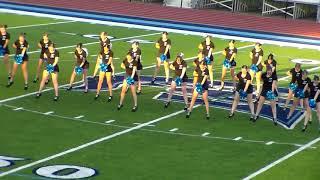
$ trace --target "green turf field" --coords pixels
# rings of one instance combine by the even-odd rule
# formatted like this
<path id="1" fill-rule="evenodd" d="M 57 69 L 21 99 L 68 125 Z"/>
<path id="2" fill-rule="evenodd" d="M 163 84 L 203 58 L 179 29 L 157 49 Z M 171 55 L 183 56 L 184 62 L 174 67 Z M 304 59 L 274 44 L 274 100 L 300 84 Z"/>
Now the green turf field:
<path id="1" fill-rule="evenodd" d="M 95 92 L 84 94 L 76 91 L 68 92 L 61 88 L 59 102 L 52 102 L 53 91 L 47 90 L 39 100 L 30 95 L 38 89 L 39 84 L 32 83 L 38 61 L 39 53 L 36 45 L 44 32 L 48 32 L 60 51 L 60 65 L 59 84 L 64 85 L 68 83 L 74 65 L 73 52 L 76 44 L 82 42 L 89 51 L 91 66 L 89 75 L 93 75 L 93 67 L 99 47 L 97 39 L 89 38 L 84 35 L 96 35 L 105 30 L 113 37 L 113 50 L 116 58 L 115 63 L 117 73 L 121 73 L 120 64 L 130 46 L 127 41 L 134 39 L 144 40 L 155 42 L 162 32 L 53 19 L 9 14 L 0 14 L 1 23 L 9 26 L 8 31 L 11 35 L 11 45 L 21 31 L 27 33 L 27 39 L 30 45 L 29 54 L 29 90 L 24 92 L 21 69 L 19 69 L 14 86 L 7 88 L 7 74 L 1 61 L 0 69 L 0 133 L 0 179 L 1 173 L 10 172 L 2 179 L 50 179 L 46 177 L 37 175 L 39 169 L 59 165 L 79 166 L 96 170 L 97 174 L 89 179 L 145 180 L 187 180 L 242 179 L 284 156 L 302 147 L 319 136 L 316 114 L 313 115 L 313 123 L 306 133 L 300 133 L 301 123 L 293 130 L 276 127 L 269 121 L 263 119 L 255 124 L 250 123 L 246 114 L 238 113 L 234 121 L 227 119 L 228 111 L 211 108 L 211 118 L 208 122 L 204 117 L 204 107 L 200 106 L 195 109 L 190 119 L 186 120 L 182 104 L 173 103 L 169 109 L 163 110 L 163 102 L 151 99 L 164 89 L 143 87 L 143 94 L 138 96 L 139 110 L 135 113 L 131 113 L 131 95 L 127 95 L 124 108 L 119 113 L 116 109 L 119 99 L 119 90 L 115 91 L 113 102 L 107 103 L 105 93 L 99 100 L 94 101 Z M 254 178 L 260 179 L 319 179 L 320 151 L 320 143 L 316 143 Z M 294 64 L 291 59 L 307 59 L 320 60 L 320 52 L 316 50 L 281 47 L 277 45 L 263 45 L 265 54 L 274 53 L 278 64 L 278 77 L 286 77 L 286 73 Z M 169 37 L 172 41 L 172 55 L 183 51 L 190 65 L 197 52 L 197 47 L 202 37 L 182 34 L 170 33 Z M 141 43 L 144 68 L 143 75 L 152 75 L 156 51 L 153 43 Z M 253 42 L 239 42 L 235 45 L 240 49 L 237 56 L 238 67 L 243 64 L 250 64 L 249 55 Z M 223 56 L 219 52 L 215 57 L 215 79 L 220 79 Z M 57 177 L 81 173 L 69 167 L 52 173 Z M 229 40 L 214 38 L 216 52 L 223 50 Z M 319 74 L 318 65 L 303 65 L 303 69 L 313 69 L 312 74 Z M 278 83 L 282 86 L 287 86 L 288 81 L 284 80 Z M 193 68 L 189 68 L 188 74 L 191 78 Z M 14 160 L 7 157 L 22 158 Z"/>

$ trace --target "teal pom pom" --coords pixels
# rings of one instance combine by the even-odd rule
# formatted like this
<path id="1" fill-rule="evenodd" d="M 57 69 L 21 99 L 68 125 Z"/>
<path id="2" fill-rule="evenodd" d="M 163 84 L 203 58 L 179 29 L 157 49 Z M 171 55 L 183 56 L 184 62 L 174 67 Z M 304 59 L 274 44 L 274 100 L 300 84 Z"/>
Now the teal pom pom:
<path id="1" fill-rule="evenodd" d="M 270 100 L 275 100 L 276 98 L 276 97 L 275 93 L 270 90 L 270 91 L 267 92 L 267 99 Z"/>
<path id="2" fill-rule="evenodd" d="M 247 97 L 247 93 L 243 90 L 241 89 L 239 92 L 240 99 L 246 99 Z"/>
<path id="3" fill-rule="evenodd" d="M 223 63 L 223 66 L 229 69 L 231 66 L 230 60 L 229 59 L 225 59 Z"/>
<path id="4" fill-rule="evenodd" d="M 100 65 L 100 71 L 105 72 L 107 72 L 108 68 L 108 64 L 102 63 Z"/>
<path id="5" fill-rule="evenodd" d="M 203 89 L 201 83 L 197 83 L 195 88 L 198 93 L 201 94 L 203 93 Z"/>
<path id="6" fill-rule="evenodd" d="M 126 81 L 128 85 L 133 85 L 134 83 L 134 79 L 133 78 L 129 76 L 129 77 L 126 78 Z"/>
<path id="7" fill-rule="evenodd" d="M 15 59 L 16 64 L 22 64 L 23 60 L 23 57 L 20 53 L 19 55 L 15 55 L 14 59 Z"/>
<path id="8" fill-rule="evenodd" d="M 210 64 L 211 62 L 210 57 L 206 56 L 205 59 L 204 59 L 206 64 Z"/>
<path id="9" fill-rule="evenodd" d="M 250 69 L 254 72 L 258 72 L 258 66 L 254 64 L 252 65 L 251 65 Z"/>
<path id="10" fill-rule="evenodd" d="M 296 91 L 297 87 L 297 84 L 295 83 L 290 83 L 289 85 L 289 89 L 293 91 Z"/>
<path id="11" fill-rule="evenodd" d="M 76 66 L 75 68 L 75 72 L 77 75 L 81 75 L 83 72 L 83 68 L 79 66 Z"/>
<path id="12" fill-rule="evenodd" d="M 161 54 L 160 57 L 161 62 L 165 62 L 163 61 L 167 60 L 167 56 L 165 54 Z"/>
<path id="13" fill-rule="evenodd" d="M 4 54 L 5 49 L 4 49 L 2 45 L 0 45 L 0 56 L 3 56 Z"/>
<path id="14" fill-rule="evenodd" d="M 303 99 L 305 97 L 304 94 L 303 89 L 296 89 L 296 93 L 295 91 L 297 97 L 301 99 Z"/>
<path id="15" fill-rule="evenodd" d="M 46 67 L 47 72 L 49 73 L 53 73 L 54 71 L 54 66 L 52 64 L 48 64 Z"/>
<path id="16" fill-rule="evenodd" d="M 316 106 L 316 101 L 314 99 L 310 99 L 309 101 L 309 105 L 311 108 L 315 108 Z"/>
<path id="17" fill-rule="evenodd" d="M 182 82 L 182 79 L 179 77 L 178 76 L 175 80 L 175 82 L 177 86 L 181 86 Z"/>

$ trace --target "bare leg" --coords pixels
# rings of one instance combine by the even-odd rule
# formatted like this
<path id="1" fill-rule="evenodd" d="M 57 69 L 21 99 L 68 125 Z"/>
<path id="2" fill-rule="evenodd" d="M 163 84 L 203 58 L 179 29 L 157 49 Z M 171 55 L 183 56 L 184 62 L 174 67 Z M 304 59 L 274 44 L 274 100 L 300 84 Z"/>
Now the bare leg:
<path id="1" fill-rule="evenodd" d="M 276 119 L 277 119 L 276 105 L 276 102 L 274 101 L 270 101 L 271 108 L 272 110 L 273 118 Z"/>
<path id="2" fill-rule="evenodd" d="M 308 104 L 309 101 L 308 98 L 304 98 L 303 101 L 303 103 L 306 109 L 306 111 L 304 123 L 304 127 L 303 127 L 302 131 L 305 131 L 307 127 L 308 123 L 310 119 L 311 109 Z"/>
<path id="3" fill-rule="evenodd" d="M 211 87 L 213 87 L 213 82 L 214 84 L 213 77 L 213 61 L 212 64 L 208 65 L 209 75 L 210 80 L 211 84 Z"/>
<path id="4" fill-rule="evenodd" d="M 98 66 L 100 66 L 99 62 L 99 58 L 98 60 L 97 58 L 96 63 L 94 70 L 93 76 L 96 76 L 98 72 L 100 67 Z"/>
<path id="5" fill-rule="evenodd" d="M 111 74 L 106 74 L 107 86 L 108 86 L 109 96 L 112 97 L 113 95 L 113 87 L 111 78 Z"/>
<path id="6" fill-rule="evenodd" d="M 69 86 L 72 87 L 72 85 L 76 76 L 76 74 L 74 70 L 73 70 L 71 75 L 70 82 Z"/>
<path id="7" fill-rule="evenodd" d="M 317 114 L 319 125 L 319 131 L 320 129 L 320 103 L 319 101 L 316 105 L 317 110 Z"/>
<path id="8" fill-rule="evenodd" d="M 293 96 L 293 91 L 290 89 L 289 88 L 288 96 L 285 103 L 284 109 L 286 109 L 287 108 L 289 103 L 291 100 Z"/>
<path id="9" fill-rule="evenodd" d="M 228 69 L 223 66 L 222 69 L 221 81 L 221 85 L 220 89 L 222 90 L 224 86 L 224 82 L 227 70 Z"/>
<path id="10" fill-rule="evenodd" d="M 174 91 L 175 91 L 176 87 L 176 83 L 173 81 L 172 81 L 168 96 L 167 101 L 168 102 L 170 102 Z"/>
<path id="11" fill-rule="evenodd" d="M 83 72 L 83 76 L 85 87 L 85 93 L 88 89 L 88 81 L 87 76 L 88 72 L 87 69 L 84 69 Z"/>
<path id="12" fill-rule="evenodd" d="M 137 98 L 136 89 L 135 85 L 130 85 L 130 88 L 131 90 L 134 103 L 134 107 L 137 107 Z"/>
<path id="13" fill-rule="evenodd" d="M 254 116 L 254 108 L 253 99 L 253 95 L 252 94 L 248 94 L 247 97 L 247 99 L 250 111 L 252 116 Z"/>
<path id="14" fill-rule="evenodd" d="M 169 60 L 168 60 L 164 62 L 164 66 L 166 79 L 166 83 L 168 83 L 169 79 Z"/>
<path id="15" fill-rule="evenodd" d="M 138 85 L 137 92 L 140 93 L 142 88 L 141 81 L 141 70 L 139 70 L 137 71 L 138 79 Z"/>
<path id="16" fill-rule="evenodd" d="M 236 92 L 234 97 L 234 101 L 233 102 L 230 114 L 230 116 L 232 116 L 237 108 L 240 98 L 239 99 L 239 94 L 240 93 Z"/>
<path id="17" fill-rule="evenodd" d="M 234 79 L 235 73 L 235 72 L 234 68 L 231 68 L 230 71 L 231 76 L 233 83 L 233 87 L 234 91 L 236 87 L 236 83 Z"/>
<path id="18" fill-rule="evenodd" d="M 24 61 L 23 64 L 21 64 L 22 71 L 24 79 L 24 83 L 27 84 L 28 84 L 28 62 L 26 61 Z"/>
<path id="19" fill-rule="evenodd" d="M 52 82 L 54 87 L 55 95 L 56 96 L 58 97 L 59 96 L 58 89 L 58 73 L 56 72 L 54 73 L 52 73 Z"/>
<path id="20" fill-rule="evenodd" d="M 256 113 L 256 119 L 258 117 L 263 106 L 265 101 L 265 97 L 261 96 L 260 96 L 257 108 Z"/>
<path id="21" fill-rule="evenodd" d="M 153 78 L 155 79 L 156 78 L 160 68 L 161 62 L 160 58 L 157 57 L 155 69 Z"/>
<path id="22" fill-rule="evenodd" d="M 195 89 L 193 93 L 193 94 L 189 108 L 189 112 L 192 112 L 192 110 L 194 106 L 196 100 L 198 96 L 198 93 Z"/>
<path id="23" fill-rule="evenodd" d="M 296 98 L 295 98 L 293 102 L 293 104 L 290 109 L 289 113 L 287 117 L 289 119 L 292 115 L 295 109 L 300 101 L 300 99 Z"/>
<path id="24" fill-rule="evenodd" d="M 115 68 L 113 63 L 111 63 L 112 75 L 113 76 L 115 76 Z"/>
<path id="25" fill-rule="evenodd" d="M 11 83 L 12 81 L 13 83 L 14 79 L 15 76 L 19 65 L 16 63 L 13 64 L 12 72 L 10 80 Z"/>
<path id="26" fill-rule="evenodd" d="M 46 70 L 44 71 L 43 72 L 42 79 L 41 80 L 39 90 L 39 92 L 40 94 L 43 89 L 45 85 L 45 83 L 48 79 L 49 78 L 49 74 Z"/>
<path id="27" fill-rule="evenodd" d="M 122 90 L 120 96 L 120 103 L 118 104 L 123 105 L 123 103 L 125 96 L 127 88 L 127 84 L 125 80 L 123 82 Z"/>
<path id="28" fill-rule="evenodd" d="M 106 73 L 102 72 L 100 72 L 99 77 L 99 81 L 98 81 L 96 94 L 99 95 L 100 93 L 100 92 L 104 78 Z"/>
<path id="29" fill-rule="evenodd" d="M 261 71 L 256 73 L 256 78 L 257 92 L 260 92 L 261 84 Z"/>
<path id="30" fill-rule="evenodd" d="M 187 89 L 186 85 L 187 87 L 187 83 L 185 82 L 183 83 L 182 84 L 182 92 L 185 103 L 185 107 L 189 106 L 188 105 Z"/>
<path id="31" fill-rule="evenodd" d="M 12 76 L 11 75 L 11 67 L 9 59 L 9 55 L 7 54 L 5 54 L 3 58 L 4 59 L 4 63 L 8 73 L 8 77 Z"/>
<path id="32" fill-rule="evenodd" d="M 205 104 L 206 109 L 207 119 L 209 116 L 209 107 L 208 96 L 208 92 L 209 91 L 205 90 L 202 95 L 203 100 Z"/>
<path id="33" fill-rule="evenodd" d="M 41 59 L 39 59 L 37 67 L 37 70 L 36 75 L 34 81 L 35 82 L 39 79 L 42 67 L 43 63 L 43 60 Z"/>

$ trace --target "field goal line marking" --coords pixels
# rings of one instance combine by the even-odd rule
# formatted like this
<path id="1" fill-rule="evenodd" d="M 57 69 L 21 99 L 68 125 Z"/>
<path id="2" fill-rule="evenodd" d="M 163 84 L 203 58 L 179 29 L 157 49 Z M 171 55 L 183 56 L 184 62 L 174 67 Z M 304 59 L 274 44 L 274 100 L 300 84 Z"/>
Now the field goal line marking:
<path id="1" fill-rule="evenodd" d="M 31 27 L 47 26 L 50 25 L 63 24 L 76 22 L 78 21 L 61 21 L 57 22 L 48 23 L 36 24 L 27 25 L 17 26 L 9 27 L 6 29 L 17 29 Z"/>
<path id="2" fill-rule="evenodd" d="M 0 177 L 4 177 L 5 176 L 31 167 L 48 161 L 80 150 L 99 143 L 128 133 L 132 131 L 140 129 L 144 127 L 161 121 L 185 112 L 184 110 L 180 110 L 175 112 L 147 122 L 118 132 L 112 134 L 89 142 L 81 145 L 56 154 L 50 156 L 43 159 L 38 160 L 28 164 L 15 168 L 5 172 L 0 173 Z M 199 107 L 199 105 L 196 105 L 195 108 Z"/>
<path id="3" fill-rule="evenodd" d="M 3 103 L 18 99 L 26 97 L 33 95 L 34 95 L 39 92 L 37 91 L 34 92 L 25 94 L 9 98 L 1 100 L 0 99 L 0 104 Z M 122 38 L 111 40 L 112 41 L 118 41 L 122 40 L 135 38 L 140 37 L 150 36 L 154 35 L 161 34 L 160 32 L 156 33 L 153 33 L 136 36 L 134 36 Z M 242 46 L 237 49 L 243 49 L 255 46 L 251 44 L 251 45 Z M 70 84 L 68 83 L 66 84 L 60 85 L 59 88 L 67 87 Z M 45 89 L 41 92 L 46 92 L 54 89 L 51 87 L 46 89 Z M 96 44 L 100 42 L 92 42 L 90 43 L 86 43 L 83 45 L 87 45 Z M 155 65 L 151 65 L 144 68 L 145 69 L 149 69 L 155 67 Z M 74 46 L 67 46 L 63 47 L 60 47 L 60 49 L 65 48 L 76 47 Z M 196 56 L 194 57 L 187 58 L 184 60 L 191 60 L 194 58 L 196 58 Z M 123 71 L 121 72 L 115 74 L 118 75 L 125 73 L 125 71 Z M 216 51 L 218 52 L 214 52 L 215 55 L 220 53 L 223 51 Z M 76 81 L 78 82 L 74 82 L 74 84 L 80 83 L 83 81 Z M 41 52 L 39 51 L 32 51 L 35 52 Z M 91 77 L 93 76 L 89 76 L 87 77 Z M 58 47 L 57 49 L 59 49 Z"/>
<path id="4" fill-rule="evenodd" d="M 244 178 L 242 179 L 245 180 L 249 180 L 266 171 L 279 164 L 284 161 L 308 148 L 320 141 L 320 137 L 317 138 L 304 145 L 288 154 L 273 162 L 262 168 L 255 172 Z"/>

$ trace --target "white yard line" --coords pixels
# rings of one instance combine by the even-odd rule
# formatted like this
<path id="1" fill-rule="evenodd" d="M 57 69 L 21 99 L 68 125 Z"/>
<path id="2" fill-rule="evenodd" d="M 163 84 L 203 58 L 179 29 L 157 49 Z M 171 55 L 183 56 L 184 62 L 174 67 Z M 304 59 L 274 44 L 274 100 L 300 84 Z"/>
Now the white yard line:
<path id="1" fill-rule="evenodd" d="M 139 125 L 124 130 L 95 140 L 67 150 L 50 156 L 43 159 L 38 160 L 28 164 L 15 168 L 5 172 L 0 173 L 0 177 L 3 177 L 17 172 L 34 166 L 63 156 L 80 150 L 91 146 L 108 140 L 117 137 L 142 128 L 149 125 L 157 123 L 161 121 L 185 112 L 184 110 L 180 110 L 180 111 L 175 112 L 159 118 L 155 119 Z M 199 106 L 194 106 L 197 107 Z"/>
<path id="2" fill-rule="evenodd" d="M 37 24 L 29 25 L 17 26 L 9 27 L 6 29 L 17 29 L 31 27 L 47 26 L 49 25 L 64 24 L 76 22 L 77 21 L 62 21 L 58 22 L 49 23 Z"/>
<path id="3" fill-rule="evenodd" d="M 38 93 L 38 91 L 30 93 L 29 93 L 22 95 L 1 100 L 0 99 L 0 104 L 3 103 L 18 99 L 34 95 Z M 113 41 L 118 41 L 122 40 L 135 38 L 140 37 L 152 36 L 153 35 L 162 34 L 160 33 L 150 33 L 152 34 L 148 34 L 136 36 L 122 38 L 110 40 Z M 243 49 L 255 46 L 253 45 L 247 45 L 245 46 L 240 47 L 237 49 Z M 67 46 L 58 48 L 56 49 L 64 49 L 72 47 L 76 47 L 74 46 Z M 155 65 L 150 65 L 152 66 L 147 66 L 143 68 L 145 69 L 149 69 L 155 67 Z M 100 42 L 90 42 L 92 43 L 87 43 L 83 45 L 87 45 L 96 44 Z M 63 84 L 65 85 L 60 85 L 59 88 L 61 88 L 69 86 L 69 84 Z M 44 90 L 41 92 L 46 92 L 51 90 L 54 88 L 48 88 Z M 184 60 L 191 60 L 195 58 L 196 58 L 196 56 L 194 57 L 187 58 Z M 219 51 L 214 53 L 215 55 L 223 52 L 221 51 Z M 125 72 L 118 72 L 120 73 L 116 73 L 116 75 L 122 74 Z M 29 54 L 33 52 L 34 53 L 37 52 L 41 52 L 39 51 L 34 51 L 30 52 L 29 53 Z M 77 81 L 79 82 L 75 82 L 74 84 L 83 82 L 81 81 Z"/>
<path id="4" fill-rule="evenodd" d="M 80 115 L 73 118 L 78 119 L 85 117 L 84 116 L 84 115 Z"/>
<path id="5" fill-rule="evenodd" d="M 277 165 L 293 156 L 306 149 L 311 147 L 313 145 L 320 141 L 320 137 L 311 141 L 303 146 L 302 146 L 296 150 L 288 154 L 277 160 L 262 168 L 255 172 L 244 178 L 242 179 L 245 180 L 249 180 L 264 172 Z"/>
<path id="6" fill-rule="evenodd" d="M 211 134 L 207 132 L 206 132 L 201 135 L 202 136 L 207 136 Z"/>
<path id="7" fill-rule="evenodd" d="M 149 127 L 154 127 L 156 126 L 151 124 L 149 125 L 147 126 Z M 141 123 L 132 123 L 135 125 L 139 125 L 143 123 Z"/>
<path id="8" fill-rule="evenodd" d="M 200 135 L 175 132 L 166 131 L 151 129 L 147 129 L 141 128 L 140 130 L 144 131 L 160 133 L 174 135 L 178 135 L 192 137 L 196 137 L 212 139 L 217 139 L 231 141 L 235 141 L 234 138 L 221 137 L 217 136 L 210 136 L 209 137 L 210 133 L 206 132 Z M 117 120 L 108 120 L 103 123 L 103 122 L 92 121 L 84 119 L 78 119 L 74 117 L 68 117 L 55 114 L 50 114 L 46 116 L 49 116 L 63 119 L 70 120 L 84 123 L 93 124 L 115 127 L 128 129 L 126 128 L 131 128 L 131 126 L 127 126 L 114 124 L 111 124 Z M 238 141 L 245 142 L 256 143 L 268 145 L 267 144 L 269 141 L 255 140 L 245 139 L 243 138 Z M 271 141 L 274 143 L 272 144 L 281 145 L 285 145 L 301 147 L 303 145 L 295 143 L 281 142 Z M 23 108 L 23 112 L 24 111 L 41 115 L 44 115 L 44 113 L 39 111 Z M 19 107 L 11 105 L 3 104 L 4 107 L 8 107 L 13 109 L 11 110 L 14 110 Z M 150 124 L 148 126 L 154 126 L 156 125 Z M 312 148 L 317 148 L 315 147 L 309 147 Z M 140 125 L 141 123 L 137 124 Z"/>
<path id="9" fill-rule="evenodd" d="M 50 111 L 42 114 L 46 115 L 49 115 L 54 113 L 54 111 Z"/>
<path id="10" fill-rule="evenodd" d="M 19 108 L 12 109 L 15 111 L 23 110 L 23 107 L 17 107 Z"/>
<path id="11" fill-rule="evenodd" d="M 270 141 L 266 143 L 266 145 L 270 145 L 274 143 L 273 141 Z"/>
<path id="12" fill-rule="evenodd" d="M 242 139 L 242 137 L 237 137 L 232 140 L 237 141 L 238 141 Z"/>
<path id="13" fill-rule="evenodd" d="M 175 132 L 179 130 L 178 128 L 174 128 L 168 131 L 172 132 Z"/>
<path id="14" fill-rule="evenodd" d="M 109 120 L 104 122 L 107 124 L 109 124 L 115 122 L 115 120 Z"/>

